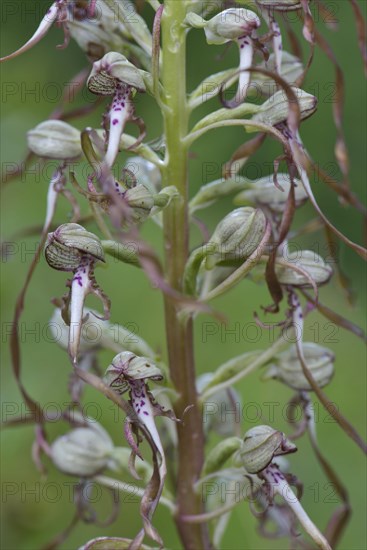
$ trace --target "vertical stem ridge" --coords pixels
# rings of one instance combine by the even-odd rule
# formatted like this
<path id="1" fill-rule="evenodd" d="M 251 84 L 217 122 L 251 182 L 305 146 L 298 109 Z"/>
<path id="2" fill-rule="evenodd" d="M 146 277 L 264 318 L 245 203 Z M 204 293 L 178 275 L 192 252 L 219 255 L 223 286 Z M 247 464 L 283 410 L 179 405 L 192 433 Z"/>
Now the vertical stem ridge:
<path id="1" fill-rule="evenodd" d="M 186 93 L 186 33 L 182 25 L 186 11 L 184 2 L 173 0 L 165 0 L 162 22 L 162 43 L 163 55 L 162 76 L 165 98 L 165 108 L 164 116 L 166 143 L 166 164 L 163 170 L 163 186 L 175 185 L 181 195 L 181 200 L 175 200 L 164 213 L 164 230 L 167 279 L 173 288 L 182 291 L 182 277 L 188 254 L 189 227 L 188 220 L 188 181 L 187 148 L 183 142 L 188 130 L 188 113 Z M 182 324 L 178 319 L 174 303 L 166 296 L 165 301 L 166 329 L 170 371 L 172 380 L 180 396 L 175 406 L 175 414 L 181 419 L 187 406 L 194 405 L 185 416 L 184 424 L 178 424 L 178 453 L 177 498 L 178 509 L 176 524 L 185 550 L 198 550 L 210 548 L 207 527 L 200 525 L 191 525 L 182 521 L 182 515 L 203 513 L 203 505 L 201 497 L 194 492 L 193 485 L 198 478 L 202 467 L 204 442 L 201 413 L 197 402 L 193 346 L 193 328 L 191 320 Z"/>

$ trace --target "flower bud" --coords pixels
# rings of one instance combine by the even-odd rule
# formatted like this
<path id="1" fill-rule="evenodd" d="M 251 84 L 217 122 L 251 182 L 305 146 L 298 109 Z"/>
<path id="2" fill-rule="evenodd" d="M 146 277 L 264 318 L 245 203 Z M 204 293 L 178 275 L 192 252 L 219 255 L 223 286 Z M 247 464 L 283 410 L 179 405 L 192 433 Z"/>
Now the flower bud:
<path id="1" fill-rule="evenodd" d="M 209 252 L 205 263 L 206 269 L 211 269 L 218 264 L 225 264 L 229 262 L 246 260 L 257 248 L 261 241 L 264 235 L 266 227 L 266 220 L 265 216 L 261 210 L 248 207 L 235 209 L 225 217 L 217 226 L 207 246 Z"/>
<path id="2" fill-rule="evenodd" d="M 271 9 L 275 11 L 291 11 L 299 9 L 302 7 L 300 0 L 256 0 L 258 5 L 263 8 Z"/>
<path id="3" fill-rule="evenodd" d="M 281 381 L 291 388 L 301 391 L 313 391 L 303 373 L 302 366 L 299 360 L 296 345 L 292 345 L 290 348 L 276 356 L 274 363 L 270 365 L 262 379 L 267 380 L 273 378 Z M 330 350 L 312 342 L 304 342 L 302 345 L 303 352 L 306 364 L 317 384 L 321 388 L 327 385 L 333 377 L 334 371 L 334 354 Z"/>
<path id="4" fill-rule="evenodd" d="M 48 238 L 45 249 L 45 256 L 48 263 L 52 268 L 62 271 L 73 271 L 77 269 L 85 256 L 90 257 L 95 260 L 105 261 L 103 248 L 100 239 L 94 234 L 89 232 L 78 224 L 72 223 L 68 223 L 60 226 L 52 233 L 48 233 Z"/>
<path id="5" fill-rule="evenodd" d="M 242 463 L 248 473 L 255 474 L 260 472 L 266 468 L 272 461 L 274 457 L 294 452 L 298 449 L 296 446 L 286 438 L 285 434 L 270 427 L 271 426 L 261 425 L 253 428 L 246 432 L 243 445 L 240 452 Z"/>
<path id="6" fill-rule="evenodd" d="M 79 156 L 82 153 L 80 135 L 80 131 L 65 122 L 58 120 L 48 120 L 41 123 L 27 133 L 27 141 L 29 149 L 38 156 L 61 160 L 74 158 Z"/>
<path id="7" fill-rule="evenodd" d="M 266 206 L 275 213 L 282 213 L 288 198 L 290 187 L 290 178 L 288 174 L 277 174 L 277 180 L 283 191 L 278 187 L 275 186 L 273 176 L 272 174 L 256 181 L 245 183 L 246 189 L 234 197 L 234 204 L 238 205 L 249 204 L 256 206 Z M 308 197 L 301 182 L 295 179 L 295 185 L 294 189 L 296 206 L 298 207 L 306 201 Z"/>
<path id="8" fill-rule="evenodd" d="M 205 28 L 206 39 L 209 44 L 223 44 L 229 41 L 237 39 L 250 34 L 262 24 L 259 18 L 253 11 L 242 8 L 230 8 L 221 12 L 210 19 Z"/>
<path id="9" fill-rule="evenodd" d="M 141 91 L 145 91 L 145 86 L 141 71 L 128 61 L 126 57 L 119 53 L 115 52 L 109 52 L 101 59 L 95 62 L 87 83 L 89 90 L 98 95 L 114 95 L 118 84 L 123 84 Z"/>
<path id="10" fill-rule="evenodd" d="M 128 161 L 125 167 L 133 173 L 138 185 L 144 185 L 152 193 L 158 193 L 161 189 L 162 182 L 161 178 L 161 174 L 159 169 L 156 165 L 149 161 L 139 156 L 132 156 Z"/>
<path id="11" fill-rule="evenodd" d="M 226 461 L 241 450 L 243 443 L 241 439 L 237 437 L 230 437 L 221 441 L 211 450 L 206 458 L 205 462 L 203 466 L 202 475 L 203 477 L 218 471 L 222 469 Z"/>
<path id="12" fill-rule="evenodd" d="M 275 264 L 275 271 L 280 284 L 304 287 L 310 287 L 310 281 L 306 274 L 318 285 L 322 285 L 329 281 L 333 273 L 332 267 L 326 263 L 319 255 L 312 251 L 306 250 L 294 252 L 287 252 L 287 256 L 284 258 L 277 258 Z M 294 268 L 282 265 L 279 260 L 283 260 L 289 264 L 294 266 Z M 297 268 L 307 273 L 303 274 L 301 271 L 297 271 Z"/>
<path id="13" fill-rule="evenodd" d="M 129 206 L 132 210 L 132 223 L 142 223 L 149 215 L 154 205 L 154 197 L 150 191 L 143 185 L 138 185 L 134 187 L 127 190 L 124 194 L 124 198 Z"/>
<path id="14" fill-rule="evenodd" d="M 140 357 L 131 352 L 125 351 L 116 355 L 107 369 L 104 378 L 105 383 L 113 388 L 117 388 L 122 393 L 126 392 L 129 388 L 130 383 L 137 380 L 152 380 L 156 382 L 162 381 L 164 377 L 162 372 L 152 360 L 146 357 Z"/>
<path id="15" fill-rule="evenodd" d="M 97 474 L 107 467 L 114 467 L 114 461 L 111 461 L 111 455 L 114 449 L 113 443 L 109 435 L 101 426 L 96 423 L 90 423 L 90 426 L 77 428 L 62 436 L 56 439 L 51 447 L 51 457 L 54 463 L 59 469 L 67 474 L 84 477 L 91 477 Z"/>
<path id="16" fill-rule="evenodd" d="M 211 395 L 203 404 L 203 426 L 205 434 L 212 431 L 221 436 L 231 436 L 236 433 L 240 424 L 240 420 L 238 412 L 242 406 L 242 402 L 241 397 L 234 388 L 230 387 L 229 388 L 221 390 Z M 199 376 L 196 382 L 197 391 L 201 393 L 204 388 L 211 382 L 214 377 L 214 373 L 206 373 Z"/>
<path id="17" fill-rule="evenodd" d="M 280 90 L 273 95 L 262 105 L 260 110 L 252 117 L 253 121 L 273 126 L 286 121 L 289 113 L 289 103 L 286 95 L 284 91 Z M 316 111 L 317 105 L 317 98 L 314 96 L 298 88 L 292 87 L 292 89 L 296 96 L 299 104 L 301 120 L 303 120 L 309 117 Z"/>

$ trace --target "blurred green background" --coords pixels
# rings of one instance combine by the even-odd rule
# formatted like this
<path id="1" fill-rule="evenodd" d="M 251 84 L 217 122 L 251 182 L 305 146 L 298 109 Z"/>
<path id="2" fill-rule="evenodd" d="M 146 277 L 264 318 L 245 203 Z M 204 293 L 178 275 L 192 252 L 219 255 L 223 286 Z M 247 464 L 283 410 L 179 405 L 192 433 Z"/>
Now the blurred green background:
<path id="1" fill-rule="evenodd" d="M 33 427 L 16 427 L 2 432 L 2 547 L 6 550 L 33 550 L 41 547 L 68 524 L 74 514 L 69 489 L 72 479 L 59 473 L 50 465 L 47 478 L 38 473 L 31 459 Z M 21 160 L 26 152 L 26 131 L 45 119 L 57 106 L 63 86 L 86 65 L 85 57 L 72 40 L 66 51 L 54 48 L 63 40 L 61 31 L 54 28 L 41 43 L 22 56 L 2 65 L 1 133 L 2 137 L 2 169 Z M 37 242 L 37 236 L 19 237 L 18 233 L 43 222 L 48 174 L 29 173 L 3 187 L 1 223 L 3 240 L 11 243 L 9 258 L 2 265 L 2 415 L 4 421 L 26 413 L 12 374 L 9 358 L 8 334 L 15 301 Z M 63 295 L 66 277 L 63 273 L 51 272 L 42 259 L 28 294 L 21 328 L 24 384 L 32 396 L 51 411 L 60 411 L 68 401 L 67 385 L 70 367 L 66 354 L 51 341 L 46 327 L 53 310 L 50 299 Z M 213 304 L 229 318 L 227 327 L 206 316 L 199 317 L 195 325 L 198 372 L 211 371 L 227 359 L 248 350 L 267 347 L 271 335 L 255 330 L 253 313 L 271 302 L 266 288 L 245 280 L 228 295 Z M 365 100 L 366 87 L 351 8 L 346 0 L 326 2 L 340 24 L 338 32 L 327 31 L 319 13 L 318 26 L 332 45 L 343 69 L 346 82 L 345 130 L 350 156 L 350 173 L 354 191 L 364 200 L 366 191 Z M 337 355 L 335 377 L 326 391 L 329 397 L 356 427 L 365 435 L 366 358 L 363 343 L 351 334 L 331 325 L 315 312 L 309 316 L 306 337 L 332 348 Z M 135 323 L 138 333 L 166 357 L 162 300 L 158 291 L 151 288 L 143 273 L 134 268 L 110 262 L 107 270 L 98 270 L 97 279 L 113 301 L 111 321 L 123 324 Z M 365 463 L 361 452 L 320 407 L 317 428 L 322 449 L 348 488 L 354 513 L 339 547 L 344 550 L 365 550 Z M 332 175 L 338 176 L 333 151 L 335 135 L 330 94 L 335 73 L 323 52 L 318 51 L 304 88 L 319 97 L 318 113 L 302 126 L 301 134 L 313 158 Z M 259 373 L 254 373 L 239 386 L 244 405 L 243 432 L 259 422 L 287 431 L 285 407 L 293 392 L 276 382 L 261 383 Z M 338 503 L 305 438 L 299 441 L 299 451 L 290 458 L 291 471 L 304 482 L 303 505 L 322 529 Z M 222 165 L 244 138 L 243 131 L 222 129 L 200 140 L 195 147 L 190 162 L 190 188 L 193 195 L 203 183 L 220 177 Z M 339 261 L 351 280 L 357 299 L 355 307 L 349 306 L 336 280 L 321 291 L 321 301 L 361 326 L 365 323 L 365 268 L 361 259 L 341 243 Z M 28 39 L 49 3 L 32 1 L 2 2 L 2 56 L 13 51 Z M 236 64 L 235 48 L 228 49 L 207 46 L 200 31 L 190 33 L 188 49 L 188 85 L 191 90 L 206 76 Z M 222 549 L 285 549 L 288 541 L 263 539 L 256 533 L 256 521 L 245 502 L 236 508 L 223 541 Z M 133 537 L 141 526 L 137 503 L 122 502 L 120 517 L 114 525 L 105 528 L 80 523 L 61 548 L 74 549 L 95 536 L 106 535 Z M 321 182 L 314 182 L 314 191 L 322 208 L 333 222 L 354 241 L 362 242 L 362 222 L 358 213 L 340 205 L 335 195 Z M 86 413 L 97 418 L 110 432 L 117 446 L 123 445 L 122 420 L 116 421 L 112 405 L 90 388 L 85 393 Z M 279 146 L 269 140 L 243 173 L 251 179 L 269 173 L 269 162 L 281 153 Z M 159 136 L 162 128 L 159 113 L 149 97 L 138 97 L 137 112 L 146 121 L 149 140 Z M 159 508 L 154 522 L 160 531 L 168 548 L 179 549 L 180 545 L 166 511 Z M 211 230 L 231 207 L 231 201 L 227 200 L 203 213 L 202 218 Z M 326 249 L 323 234 L 317 233 L 301 240 L 303 245 L 325 255 Z M 141 232 L 158 250 L 162 250 L 160 230 L 149 221 Z M 96 113 L 74 122 L 80 128 L 100 125 L 101 107 Z M 107 497 L 95 492 L 96 508 L 105 518 L 111 507 Z M 57 224 L 70 220 L 70 206 L 61 198 L 56 218 Z M 313 217 L 312 207 L 307 205 L 297 215 L 296 226 Z M 66 423 L 49 425 L 50 440 L 67 429 Z M 220 106 L 216 98 L 195 114 L 197 118 Z M 100 354 L 101 364 L 106 367 L 113 354 Z M 199 242 L 199 233 L 193 230 L 192 246 Z M 362 0 L 359 5 L 366 13 L 366 2 Z M 301 27 L 295 24 L 296 31 L 301 36 Z"/>

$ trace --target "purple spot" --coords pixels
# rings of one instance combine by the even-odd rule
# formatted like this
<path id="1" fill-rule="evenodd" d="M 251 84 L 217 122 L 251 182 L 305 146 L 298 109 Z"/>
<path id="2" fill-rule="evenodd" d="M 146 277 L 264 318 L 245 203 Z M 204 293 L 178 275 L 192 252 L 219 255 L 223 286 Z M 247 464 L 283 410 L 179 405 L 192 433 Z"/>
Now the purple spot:
<path id="1" fill-rule="evenodd" d="M 144 411 L 143 410 L 143 414 L 147 416 L 149 415 L 148 412 Z"/>
<path id="2" fill-rule="evenodd" d="M 118 124 L 118 119 L 114 119 L 112 122 L 113 126 L 114 125 Z"/>

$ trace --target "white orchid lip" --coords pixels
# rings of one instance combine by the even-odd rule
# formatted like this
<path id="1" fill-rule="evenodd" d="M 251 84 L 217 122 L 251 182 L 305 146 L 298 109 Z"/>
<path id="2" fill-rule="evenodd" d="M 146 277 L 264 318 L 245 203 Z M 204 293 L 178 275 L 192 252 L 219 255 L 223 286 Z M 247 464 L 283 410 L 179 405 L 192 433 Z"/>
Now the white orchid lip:
<path id="1" fill-rule="evenodd" d="M 94 294 L 102 301 L 104 309 L 103 319 L 109 319 L 110 301 L 99 287 L 94 276 L 94 267 L 98 261 L 104 262 L 104 252 L 101 242 L 97 236 L 87 231 L 78 224 L 71 223 L 62 225 L 53 232 L 49 234 L 45 249 L 45 256 L 50 267 L 62 271 L 73 273 L 73 280 L 68 283 L 69 291 L 66 297 L 64 297 L 63 318 L 68 320 L 69 328 L 68 350 L 74 366 L 78 363 L 78 358 L 84 313 L 84 301 L 89 294 Z"/>
<path id="2" fill-rule="evenodd" d="M 254 47 L 253 38 L 255 38 L 255 31 L 262 24 L 259 18 L 253 11 L 241 8 L 229 8 L 213 17 L 204 28 L 208 44 L 223 44 L 230 41 L 236 42 L 239 48 L 240 55 L 239 66 L 239 80 L 237 93 L 233 102 L 233 106 L 240 104 L 245 100 L 248 90 L 251 76 L 248 70 L 252 65 L 254 53 Z"/>
<path id="3" fill-rule="evenodd" d="M 101 59 L 95 62 L 87 83 L 89 90 L 95 94 L 105 96 L 113 96 L 113 98 L 108 117 L 109 121 L 109 133 L 107 151 L 104 159 L 108 167 L 112 167 L 119 150 L 120 140 L 127 122 L 137 120 L 134 116 L 134 108 L 132 100 L 135 91 L 145 92 L 145 86 L 141 71 L 128 61 L 126 57 L 116 52 L 110 52 Z"/>
<path id="4" fill-rule="evenodd" d="M 109 117 L 110 123 L 108 147 L 105 157 L 105 161 L 110 168 L 113 164 L 118 153 L 121 136 L 123 133 L 127 121 L 132 118 L 133 112 L 133 108 L 131 100 L 131 89 L 128 87 L 120 84 L 116 86 L 116 90 L 110 110 Z"/>

